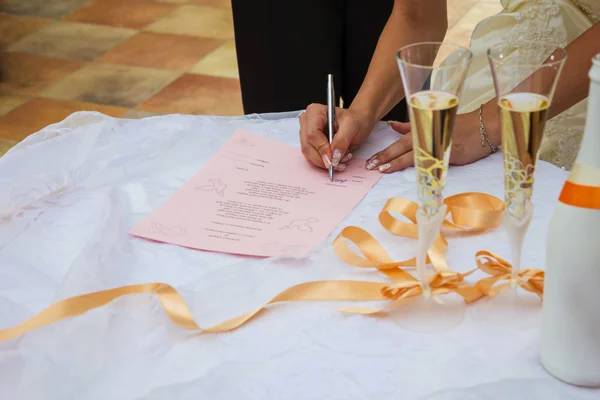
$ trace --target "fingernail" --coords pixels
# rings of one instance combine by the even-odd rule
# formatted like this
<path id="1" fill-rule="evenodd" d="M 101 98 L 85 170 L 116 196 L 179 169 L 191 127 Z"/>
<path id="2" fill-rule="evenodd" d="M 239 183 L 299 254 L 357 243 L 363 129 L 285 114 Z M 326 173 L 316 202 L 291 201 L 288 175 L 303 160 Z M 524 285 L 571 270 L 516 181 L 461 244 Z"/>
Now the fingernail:
<path id="1" fill-rule="evenodd" d="M 340 151 L 340 150 L 337 149 L 333 151 L 333 157 L 331 163 L 335 168 L 339 163 L 341 159 L 342 155 Z"/>
<path id="2" fill-rule="evenodd" d="M 334 168 L 335 171 L 340 172 L 344 171 L 346 169 L 346 165 L 344 164 L 340 164 L 335 167 Z"/>
<path id="3" fill-rule="evenodd" d="M 396 124 L 400 123 L 398 121 L 388 120 L 387 123 L 390 127 L 392 124 Z"/>
<path id="4" fill-rule="evenodd" d="M 391 166 L 390 162 L 382 165 L 378 168 L 380 172 L 384 172 L 390 168 Z"/>
<path id="5" fill-rule="evenodd" d="M 373 170 L 379 164 L 379 160 L 378 159 L 374 159 L 369 161 L 368 162 L 366 166 L 367 170 Z"/>
<path id="6" fill-rule="evenodd" d="M 348 153 L 341 159 L 341 163 L 345 163 L 351 160 L 353 156 L 352 153 Z"/>
<path id="7" fill-rule="evenodd" d="M 323 154 L 322 157 L 322 159 L 326 168 L 328 168 L 332 165 L 330 160 L 327 154 Z"/>

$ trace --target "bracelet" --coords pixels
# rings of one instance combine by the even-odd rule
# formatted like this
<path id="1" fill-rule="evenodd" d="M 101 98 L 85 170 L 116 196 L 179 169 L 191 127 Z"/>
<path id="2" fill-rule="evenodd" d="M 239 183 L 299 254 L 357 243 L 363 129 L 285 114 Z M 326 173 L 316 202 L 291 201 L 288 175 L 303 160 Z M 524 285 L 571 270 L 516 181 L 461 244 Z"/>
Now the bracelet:
<path id="1" fill-rule="evenodd" d="M 484 105 L 482 104 L 479 109 L 479 114 L 480 130 L 481 140 L 482 150 L 487 151 L 486 147 L 489 146 L 493 154 L 496 152 L 498 148 L 492 144 L 490 140 L 486 129 L 484 125 L 482 115 L 483 111 L 483 107 Z"/>

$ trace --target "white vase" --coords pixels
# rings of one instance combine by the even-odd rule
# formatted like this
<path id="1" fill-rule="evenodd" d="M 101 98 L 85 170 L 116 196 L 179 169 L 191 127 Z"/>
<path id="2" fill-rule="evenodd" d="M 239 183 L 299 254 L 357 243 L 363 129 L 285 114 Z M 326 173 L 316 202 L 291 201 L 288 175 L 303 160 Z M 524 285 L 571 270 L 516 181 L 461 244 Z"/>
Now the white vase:
<path id="1" fill-rule="evenodd" d="M 600 387 L 600 211 L 597 204 L 600 200 L 600 54 L 594 57 L 589 76 L 591 80 L 586 126 L 576 163 L 562 192 L 551 221 L 547 241 L 547 252 L 542 321 L 541 362 L 548 372 L 562 381 L 579 386 Z"/>

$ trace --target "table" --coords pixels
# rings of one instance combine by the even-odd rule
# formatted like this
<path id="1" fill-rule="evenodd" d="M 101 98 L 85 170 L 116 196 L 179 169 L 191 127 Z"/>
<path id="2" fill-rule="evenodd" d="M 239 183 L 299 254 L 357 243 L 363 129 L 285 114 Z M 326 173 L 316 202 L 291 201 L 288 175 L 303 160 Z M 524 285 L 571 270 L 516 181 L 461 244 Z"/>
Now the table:
<path id="1" fill-rule="evenodd" d="M 420 334 L 404 330 L 389 319 L 340 314 L 335 303 L 280 304 L 234 332 L 219 334 L 189 333 L 169 322 L 154 296 L 140 295 L 121 299 L 79 317 L 61 321 L 0 345 L 0 397 L 8 399 L 317 399 L 597 399 L 600 392 L 570 387 L 551 378 L 541 367 L 538 357 L 539 330 L 515 331 L 485 325 L 469 310 L 461 327 L 442 334 Z M 230 118 L 171 115 L 138 120 L 117 119 L 82 111 L 31 136 L 0 160 L 0 328 L 12 326 L 59 300 L 79 294 L 127 284 L 160 281 L 173 285 L 183 294 L 200 325 L 209 325 L 251 310 L 281 290 L 298 282 L 323 279 L 383 280 L 379 274 L 346 265 L 336 257 L 330 244 L 344 226 L 358 225 L 372 233 L 396 260 L 414 255 L 414 241 L 391 236 L 378 224 L 377 215 L 388 197 L 399 196 L 415 200 L 415 170 L 384 176 L 346 220 L 307 258 L 278 257 L 263 259 L 197 251 L 131 238 L 126 232 L 188 180 L 238 127 L 297 146 L 298 113 Z M 566 172 L 541 161 L 537 174 L 534 201 L 536 206 L 523 257 L 523 267 L 544 267 L 545 232 Z M 502 197 L 503 185 L 500 153 L 477 163 L 451 169 L 446 194 L 479 190 Z M 448 258 L 451 267 L 462 272 L 474 267 L 474 253 L 482 248 L 509 257 L 509 247 L 501 229 L 482 235 L 450 239 Z M 357 155 L 365 157 L 396 139 L 397 135 L 382 123 Z"/>

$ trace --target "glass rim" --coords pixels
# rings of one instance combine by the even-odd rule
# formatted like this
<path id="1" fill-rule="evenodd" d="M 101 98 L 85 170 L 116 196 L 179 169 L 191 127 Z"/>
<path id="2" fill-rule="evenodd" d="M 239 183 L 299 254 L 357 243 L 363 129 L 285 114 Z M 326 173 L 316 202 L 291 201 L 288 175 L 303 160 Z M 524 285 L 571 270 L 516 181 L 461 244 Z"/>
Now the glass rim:
<path id="1" fill-rule="evenodd" d="M 528 45 L 542 45 L 552 49 L 552 53 L 559 49 L 560 55 L 557 59 L 550 61 L 546 61 L 538 63 L 519 63 L 519 66 L 526 67 L 536 67 L 538 68 L 558 65 L 564 62 L 567 57 L 567 52 L 564 48 L 547 41 L 518 40 L 517 40 L 502 42 L 492 45 L 486 52 L 488 58 L 499 64 L 505 64 L 506 62 L 502 59 L 492 54 L 492 51 L 497 48 L 515 46 L 527 44 Z"/>
<path id="2" fill-rule="evenodd" d="M 464 50 L 468 56 L 463 62 L 469 62 L 473 57 L 473 52 L 468 48 L 464 46 L 446 42 L 440 42 L 430 41 L 428 42 L 417 42 L 402 46 L 396 53 L 396 57 L 398 61 L 410 66 L 434 70 L 432 69 L 441 70 L 451 68 L 455 68 L 457 64 L 442 66 L 432 66 L 413 63 L 409 62 L 405 60 L 401 57 L 402 52 L 410 48 L 425 45 L 437 45 L 438 49 L 444 47 L 452 47 L 458 50 Z"/>

